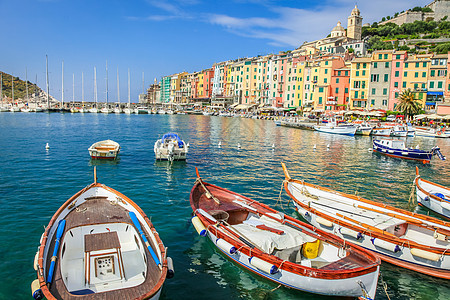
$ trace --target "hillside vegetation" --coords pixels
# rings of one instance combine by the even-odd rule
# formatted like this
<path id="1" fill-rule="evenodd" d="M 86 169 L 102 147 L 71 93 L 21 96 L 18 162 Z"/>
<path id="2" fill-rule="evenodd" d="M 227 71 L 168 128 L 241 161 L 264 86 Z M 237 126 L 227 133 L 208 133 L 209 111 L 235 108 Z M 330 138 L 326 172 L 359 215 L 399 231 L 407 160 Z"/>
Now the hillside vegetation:
<path id="1" fill-rule="evenodd" d="M 12 98 L 12 76 L 9 74 L 0 71 L 0 73 L 2 76 L 2 93 L 3 97 Z M 18 77 L 14 77 L 14 98 L 17 99 L 19 98 L 26 99 L 26 82 L 22 80 Z M 28 92 L 30 97 L 35 92 L 35 88 L 38 92 L 42 92 L 40 88 L 34 84 L 28 81 Z"/>
<path id="2" fill-rule="evenodd" d="M 443 42 L 438 40 L 434 41 L 421 41 L 420 40 L 441 39 L 450 38 L 450 22 L 446 17 L 438 21 L 431 20 L 423 21 L 416 21 L 412 23 L 405 23 L 400 26 L 393 23 L 388 23 L 383 25 L 379 25 L 375 22 L 371 26 L 362 28 L 362 39 L 366 38 L 372 50 L 384 50 L 388 49 L 405 50 L 412 52 L 421 52 L 426 50 L 442 54 L 450 51 L 450 42 Z M 415 7 L 412 11 L 419 11 L 420 7 Z M 407 45 L 403 44 L 403 40 L 406 40 Z M 409 40 L 418 40 L 420 41 L 411 41 Z"/>

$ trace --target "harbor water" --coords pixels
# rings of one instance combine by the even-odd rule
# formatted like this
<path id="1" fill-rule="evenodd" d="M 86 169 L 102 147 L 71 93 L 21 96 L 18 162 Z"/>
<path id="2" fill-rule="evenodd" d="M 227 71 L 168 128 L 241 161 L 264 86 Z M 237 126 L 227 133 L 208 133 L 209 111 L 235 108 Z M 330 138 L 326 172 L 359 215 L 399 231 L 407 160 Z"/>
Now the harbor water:
<path id="1" fill-rule="evenodd" d="M 217 251 L 209 240 L 197 234 L 190 221 L 192 211 L 189 204 L 189 193 L 195 181 L 195 166 L 205 181 L 245 195 L 298 218 L 286 194 L 281 188 L 284 177 L 280 162 L 285 162 L 292 177 L 399 207 L 424 213 L 429 212 L 408 203 L 417 165 L 423 178 L 450 187 L 450 168 L 447 162 L 435 158 L 427 165 L 378 155 L 370 151 L 372 138 L 364 136 L 342 136 L 277 126 L 272 121 L 238 118 L 214 117 L 199 115 L 142 115 L 34 113 L 0 113 L 0 240 L 0 273 L 3 279 L 0 283 L 0 299 L 31 299 L 30 283 L 36 278 L 33 261 L 41 235 L 53 214 L 67 199 L 93 181 L 93 165 L 97 166 L 98 181 L 125 194 L 139 205 L 152 220 L 174 262 L 175 277 L 166 281 L 160 299 L 324 299 L 328 298 L 288 289 L 253 275 L 232 263 Z M 450 285 L 448 281 L 437 279 L 383 263 L 375 299 L 403 299 L 450 299 Z M 190 145 L 187 162 L 155 162 L 153 145 L 165 132 L 177 132 Z M 93 142 L 111 138 L 121 145 L 120 160 L 113 162 L 91 162 L 87 149 Z M 408 146 L 429 149 L 436 145 L 440 146 L 443 154 L 450 157 L 450 140 L 417 137 L 405 139 Z"/>

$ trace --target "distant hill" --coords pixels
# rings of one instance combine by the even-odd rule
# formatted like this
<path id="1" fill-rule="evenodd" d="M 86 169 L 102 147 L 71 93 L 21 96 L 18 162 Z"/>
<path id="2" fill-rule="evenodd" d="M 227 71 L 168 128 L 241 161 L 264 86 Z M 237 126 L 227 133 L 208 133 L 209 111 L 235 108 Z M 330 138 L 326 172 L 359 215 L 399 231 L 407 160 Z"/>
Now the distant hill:
<path id="1" fill-rule="evenodd" d="M 12 75 L 0 71 L 0 73 L 2 76 L 2 93 L 3 97 L 8 97 L 6 98 L 12 99 Z M 18 77 L 14 77 L 14 99 L 26 99 L 26 82 L 22 80 Z M 44 91 L 36 85 L 28 81 L 28 92 L 30 99 L 36 90 L 39 95 Z"/>

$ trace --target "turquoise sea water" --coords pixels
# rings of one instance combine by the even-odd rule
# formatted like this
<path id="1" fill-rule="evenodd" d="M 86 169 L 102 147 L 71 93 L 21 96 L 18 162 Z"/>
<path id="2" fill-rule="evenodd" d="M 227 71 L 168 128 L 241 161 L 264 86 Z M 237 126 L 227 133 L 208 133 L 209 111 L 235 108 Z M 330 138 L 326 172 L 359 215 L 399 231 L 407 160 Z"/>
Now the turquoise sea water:
<path id="1" fill-rule="evenodd" d="M 30 283 L 36 277 L 32 264 L 41 234 L 53 214 L 68 198 L 93 181 L 93 165 L 97 165 L 98 180 L 128 196 L 138 204 L 152 220 L 174 262 L 176 276 L 165 283 L 160 299 L 325 299 L 327 298 L 291 290 L 282 287 L 271 292 L 277 285 L 248 273 L 222 256 L 207 239 L 198 236 L 190 221 L 192 211 L 189 204 L 189 194 L 195 180 L 195 166 L 206 181 L 248 196 L 297 217 L 284 191 L 281 197 L 282 207 L 277 203 L 283 178 L 280 162 L 286 162 L 292 177 L 350 193 L 358 192 L 361 196 L 408 209 L 408 200 L 417 165 L 423 178 L 450 186 L 450 168 L 447 161 L 441 161 L 436 158 L 428 165 L 379 156 L 369 151 L 371 144 L 371 137 L 348 137 L 275 126 L 274 122 L 261 120 L 187 115 L 158 115 L 50 114 L 0 113 L 0 241 L 0 273 L 3 279 L 0 283 L 0 299 L 31 299 Z M 450 299 L 450 286 L 449 282 L 383 264 L 376 299 L 388 299 L 381 283 L 385 283 L 390 299 Z M 153 144 L 163 133 L 177 131 L 190 146 L 187 162 L 176 162 L 171 166 L 166 162 L 154 162 Z M 121 144 L 120 161 L 91 163 L 87 149 L 93 142 L 110 138 Z M 450 156 L 450 141 L 416 137 L 407 139 L 407 145 L 428 148 L 439 144 L 444 155 Z M 46 142 L 51 147 L 45 151 Z"/>

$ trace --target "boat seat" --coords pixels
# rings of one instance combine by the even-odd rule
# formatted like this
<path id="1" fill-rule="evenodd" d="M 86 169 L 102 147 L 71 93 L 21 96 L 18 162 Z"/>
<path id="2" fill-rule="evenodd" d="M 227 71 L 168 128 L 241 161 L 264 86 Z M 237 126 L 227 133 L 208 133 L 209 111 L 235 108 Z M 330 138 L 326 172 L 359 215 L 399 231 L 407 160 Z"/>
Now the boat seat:
<path id="1" fill-rule="evenodd" d="M 279 250 L 275 248 L 272 254 L 279 258 L 283 260 L 288 261 L 295 263 L 301 262 L 302 260 L 301 251 L 301 247 L 296 246 L 290 248 Z"/>

